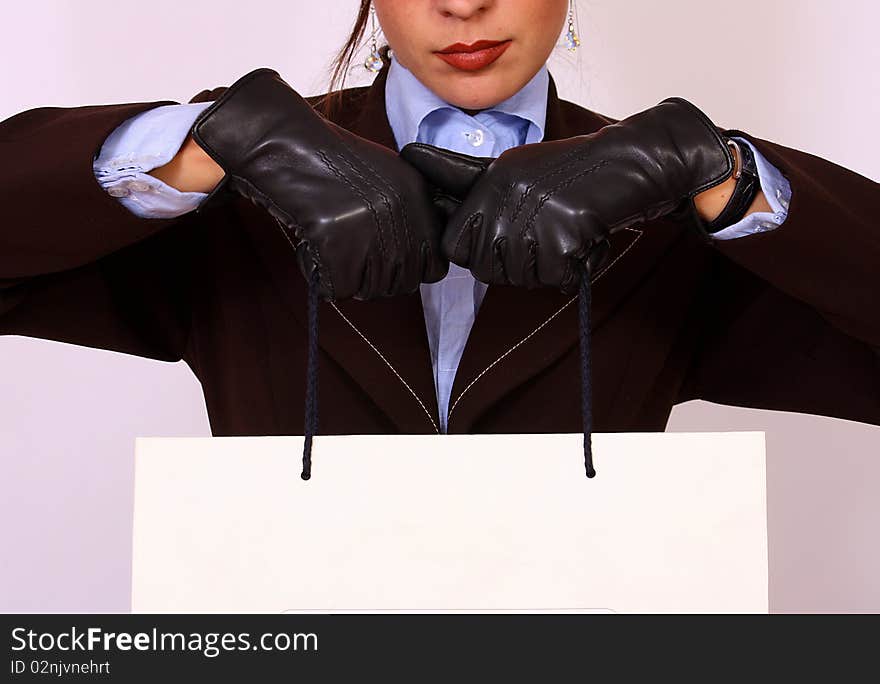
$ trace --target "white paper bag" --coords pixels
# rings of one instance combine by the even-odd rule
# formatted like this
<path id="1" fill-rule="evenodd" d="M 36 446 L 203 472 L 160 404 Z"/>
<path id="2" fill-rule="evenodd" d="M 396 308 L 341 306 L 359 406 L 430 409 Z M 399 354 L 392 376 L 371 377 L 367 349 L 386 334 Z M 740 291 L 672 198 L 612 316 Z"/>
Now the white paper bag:
<path id="1" fill-rule="evenodd" d="M 303 437 L 139 438 L 136 445 L 132 610 L 136 612 L 296 612 L 401 611 L 768 612 L 768 591 L 764 432 L 593 434 L 595 479 L 585 478 L 581 434 L 318 436 L 314 439 L 312 480 L 300 479 Z"/>

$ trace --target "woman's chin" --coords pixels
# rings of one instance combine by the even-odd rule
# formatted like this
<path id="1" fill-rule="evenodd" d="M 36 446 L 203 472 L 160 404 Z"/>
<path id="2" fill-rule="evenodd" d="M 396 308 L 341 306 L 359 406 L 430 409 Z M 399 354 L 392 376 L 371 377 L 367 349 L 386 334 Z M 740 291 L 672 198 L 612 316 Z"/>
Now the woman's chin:
<path id="1" fill-rule="evenodd" d="M 471 78 L 458 83 L 452 82 L 460 79 L 446 79 L 435 93 L 445 101 L 454 106 L 469 110 L 477 110 L 489 108 L 506 99 L 517 91 L 511 88 L 508 83 L 499 79 L 483 78 L 479 79 Z"/>

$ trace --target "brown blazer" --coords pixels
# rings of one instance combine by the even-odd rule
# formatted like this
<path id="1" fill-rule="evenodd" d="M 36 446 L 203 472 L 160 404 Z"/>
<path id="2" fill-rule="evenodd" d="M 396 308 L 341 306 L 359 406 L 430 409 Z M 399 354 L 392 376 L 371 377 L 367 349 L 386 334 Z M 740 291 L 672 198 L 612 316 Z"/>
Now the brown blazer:
<path id="1" fill-rule="evenodd" d="M 0 190 L 4 212 L 0 229 L 0 334 L 26 335 L 171 361 L 185 360 L 202 384 L 213 435 L 303 434 L 306 348 L 306 283 L 275 220 L 243 198 L 199 215 L 192 213 L 173 219 L 140 219 L 98 185 L 90 165 L 110 131 L 134 114 L 173 101 L 27 110 L 0 123 Z M 820 414 L 880 425 L 879 184 L 826 160 L 741 132 L 790 180 L 793 193 L 787 221 L 776 230 L 707 245 L 688 227 L 663 219 L 616 233 L 606 265 L 593 276 L 593 397 L 595 431 L 663 431 L 673 404 L 698 398 L 724 404 Z M 450 403 L 449 433 L 574 432 L 581 431 L 577 299 L 552 290 L 490 286 L 480 309 L 456 375 Z M 420 294 L 405 297 L 320 304 L 320 434 L 437 432 L 438 412 Z M 384 109 L 385 69 L 371 86 L 346 89 L 337 124 L 396 150 Z M 548 95 L 546 140 L 594 132 L 615 120 L 558 98 L 552 79 Z M 192 102 L 216 99 L 226 88 L 200 92 Z M 313 97 L 310 102 L 322 110 L 323 98 Z"/>

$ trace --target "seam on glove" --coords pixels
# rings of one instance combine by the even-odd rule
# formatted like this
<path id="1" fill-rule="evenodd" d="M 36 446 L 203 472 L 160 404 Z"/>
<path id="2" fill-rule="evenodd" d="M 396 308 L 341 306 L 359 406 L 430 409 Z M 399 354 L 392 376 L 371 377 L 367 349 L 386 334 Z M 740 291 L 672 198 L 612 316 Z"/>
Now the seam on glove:
<path id="1" fill-rule="evenodd" d="M 579 147 L 563 154 L 557 159 L 555 159 L 553 165 L 549 167 L 543 174 L 535 178 L 533 182 L 526 186 L 525 190 L 521 194 L 510 220 L 514 222 L 518 216 L 528 197 L 539 183 L 555 175 L 566 172 L 566 164 L 570 161 L 576 161 L 582 156 L 582 151 Z M 508 192 L 505 197 L 503 203 L 498 206 L 502 207 L 506 205 Z M 512 188 L 515 183 L 511 183 L 508 190 Z M 500 218 L 501 212 L 500 210 L 498 216 Z"/>
<path id="2" fill-rule="evenodd" d="M 361 176 L 366 183 L 370 183 L 382 196 L 385 202 L 392 220 L 397 218 L 383 190 L 373 179 L 381 179 L 397 200 L 397 205 L 400 209 L 400 220 L 403 228 L 402 232 L 406 246 L 407 253 L 413 248 L 413 237 L 409 229 L 409 221 L 406 209 L 406 203 L 396 188 L 396 184 L 391 182 L 367 160 L 363 158 L 342 141 L 343 146 L 348 150 L 350 155 L 362 163 L 370 172 L 369 176 Z M 398 234 L 395 230 L 393 234 L 398 248 Z"/>
<path id="3" fill-rule="evenodd" d="M 283 235 L 296 255 L 298 246 L 306 241 L 306 250 L 309 255 L 314 255 L 313 259 L 316 269 L 319 273 L 319 276 L 323 277 L 321 266 L 320 256 L 316 247 L 303 238 L 296 245 L 291 239 L 287 229 L 282 223 L 280 219 L 276 216 L 276 221 L 280 228 Z M 332 275 L 328 269 L 323 269 L 327 274 L 326 280 L 331 300 L 335 300 L 335 289 L 333 283 Z"/>
<path id="4" fill-rule="evenodd" d="M 566 172 L 566 164 L 577 161 L 583 156 L 583 151 L 579 145 L 576 148 L 563 153 L 558 158 L 554 159 L 552 165 L 548 161 L 544 167 L 546 170 L 529 184 L 522 193 L 513 210 L 513 214 L 510 219 L 511 223 L 516 220 L 527 198 L 539 183 L 555 175 Z M 504 200 L 499 206 L 499 210 L 496 220 L 501 217 L 501 208 L 507 204 L 507 197 L 514 183 L 510 183 L 505 194 Z"/>
<path id="5" fill-rule="evenodd" d="M 462 229 L 457 237 L 453 250 L 453 255 L 458 259 L 459 246 L 465 234 L 467 234 L 471 240 L 475 224 L 480 222 L 482 219 L 482 212 L 474 212 L 466 219 L 464 228 Z M 468 260 L 468 264 L 470 265 L 470 260 Z"/>
<path id="6" fill-rule="evenodd" d="M 387 260 L 388 257 L 380 220 L 377 209 L 369 198 L 349 177 L 336 167 L 323 151 L 317 152 L 327 168 L 339 179 L 348 184 L 351 189 L 366 203 L 373 218 L 376 228 L 378 247 L 383 260 Z M 383 196 L 383 200 L 388 204 L 387 197 Z"/>
<path id="7" fill-rule="evenodd" d="M 580 178 L 585 176 L 609 164 L 609 160 L 602 160 L 592 166 L 582 170 L 574 175 L 566 177 L 555 186 L 549 189 L 539 200 L 531 212 L 519 234 L 520 239 L 524 238 L 527 231 L 534 228 L 534 224 L 538 214 L 543 206 L 561 189 L 573 183 Z"/>
<path id="8" fill-rule="evenodd" d="M 390 231 L 395 251 L 399 254 L 401 250 L 398 237 L 398 232 L 396 229 L 397 217 L 393 211 L 393 207 L 388 197 L 383 190 L 367 176 L 352 164 L 350 158 L 341 155 L 340 158 L 348 167 L 353 174 L 365 185 L 370 187 L 376 191 L 384 205 L 391 223 L 391 227 Z M 376 229 L 381 234 L 382 228 L 378 218 L 378 213 L 374 213 L 377 222 Z M 366 162 L 358 157 L 358 160 L 365 164 L 373 173 L 377 173 Z M 387 251 L 382 253 L 383 261 L 388 260 Z M 356 184 L 353 184 L 350 179 L 346 178 L 352 188 L 356 188 Z"/>
<path id="9" fill-rule="evenodd" d="M 365 176 L 353 167 L 349 158 L 343 158 L 352 170 L 361 177 L 364 182 L 372 186 L 381 196 L 386 205 L 393 224 L 397 222 L 397 217 L 382 187 L 374 182 L 373 178 L 379 178 L 384 182 L 385 187 L 389 188 L 396 198 L 401 211 L 400 219 L 403 225 L 403 235 L 405 239 L 407 252 L 412 248 L 413 240 L 409 230 L 409 223 L 406 211 L 406 203 L 396 190 L 395 184 L 391 182 L 371 164 L 347 144 L 344 140 L 340 139 L 339 143 L 345 148 L 351 158 L 355 158 L 367 168 L 370 173 L 369 177 Z M 398 231 L 394 230 L 392 234 L 396 248 L 400 253 L 400 247 L 398 239 Z"/>

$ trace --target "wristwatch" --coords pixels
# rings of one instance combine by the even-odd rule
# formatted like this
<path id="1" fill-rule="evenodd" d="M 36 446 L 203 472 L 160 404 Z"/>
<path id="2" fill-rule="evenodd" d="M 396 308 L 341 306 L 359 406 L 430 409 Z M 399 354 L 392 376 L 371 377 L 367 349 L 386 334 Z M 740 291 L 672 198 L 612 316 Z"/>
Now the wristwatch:
<path id="1" fill-rule="evenodd" d="M 733 149 L 736 163 L 733 173 L 736 183 L 731 198 L 719 216 L 711 222 L 706 224 L 706 230 L 710 235 L 738 222 L 745 216 L 760 188 L 760 183 L 756 163 L 750 145 L 742 144 L 732 138 L 726 137 L 725 142 Z"/>

